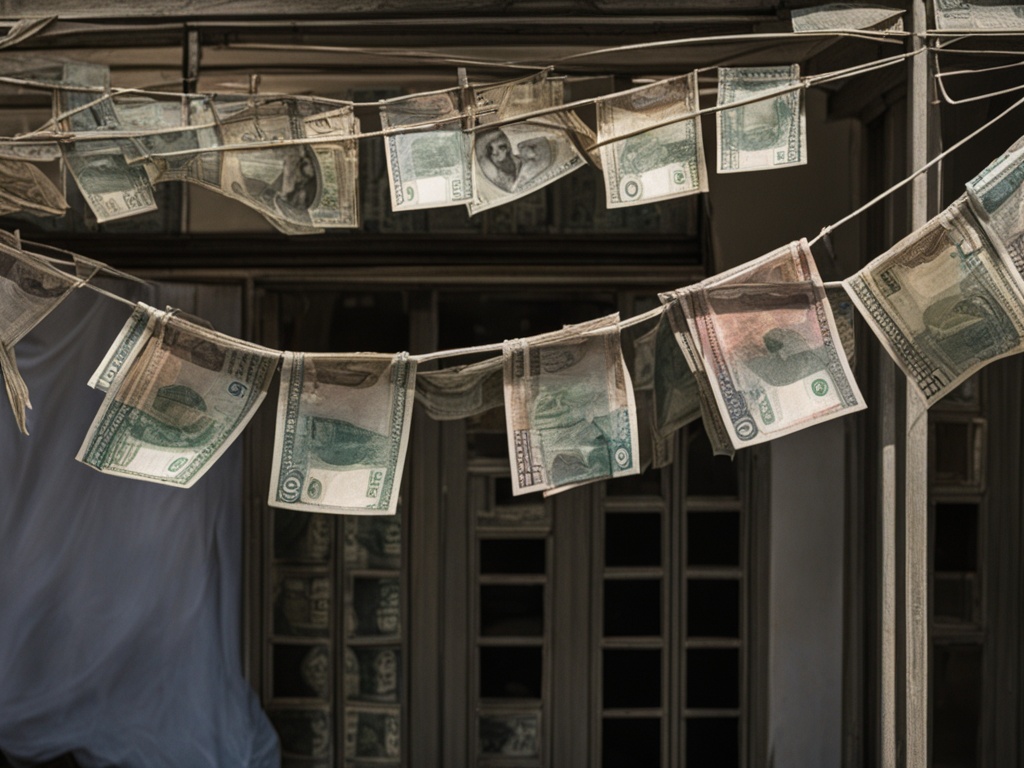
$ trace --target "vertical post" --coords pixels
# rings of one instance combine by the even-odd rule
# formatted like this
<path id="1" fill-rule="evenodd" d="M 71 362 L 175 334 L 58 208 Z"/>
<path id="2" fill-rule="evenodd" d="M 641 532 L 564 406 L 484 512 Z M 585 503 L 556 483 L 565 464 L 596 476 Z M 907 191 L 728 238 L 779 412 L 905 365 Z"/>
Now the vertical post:
<path id="1" fill-rule="evenodd" d="M 906 416 L 904 448 L 904 552 L 904 712 L 903 733 L 906 768 L 926 768 L 929 764 L 928 693 L 928 633 L 929 605 L 927 466 L 928 417 L 925 402 L 915 386 L 908 380 L 906 384 Z M 928 161 L 930 104 L 929 93 L 929 59 L 926 53 L 909 58 L 908 89 L 908 156 L 909 172 L 921 167 Z M 912 181 L 910 205 L 910 226 L 912 230 L 923 226 L 928 218 L 929 174 L 923 174 Z M 919 50 L 925 43 L 922 34 L 927 30 L 926 0 L 910 0 L 911 51 Z"/>
<path id="2" fill-rule="evenodd" d="M 184 125 L 188 125 L 189 113 L 189 100 L 187 95 L 196 92 L 199 74 L 201 51 L 200 35 L 199 30 L 186 27 L 184 34 L 183 47 L 182 74 L 182 93 L 186 95 L 182 102 L 182 116 Z M 180 234 L 188 234 L 190 223 L 190 201 L 189 184 L 180 181 Z"/>

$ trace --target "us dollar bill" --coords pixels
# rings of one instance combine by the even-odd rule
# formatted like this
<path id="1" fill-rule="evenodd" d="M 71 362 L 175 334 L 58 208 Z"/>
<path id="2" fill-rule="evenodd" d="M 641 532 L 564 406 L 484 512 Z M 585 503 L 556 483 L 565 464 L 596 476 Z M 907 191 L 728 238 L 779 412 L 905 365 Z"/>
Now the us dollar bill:
<path id="1" fill-rule="evenodd" d="M 944 30 L 1024 30 L 1024 7 L 1017 3 L 995 3 L 982 0 L 935 0 L 934 5 L 936 29 Z"/>
<path id="2" fill-rule="evenodd" d="M 841 286 L 826 286 L 825 291 L 827 301 L 832 312 L 841 345 L 851 368 L 855 366 L 856 360 L 856 341 L 855 326 L 856 310 L 845 289 Z"/>
<path id="3" fill-rule="evenodd" d="M 473 199 L 467 205 L 472 214 L 521 198 L 584 166 L 587 160 L 576 144 L 576 138 L 583 129 L 579 120 L 567 114 L 555 113 L 549 115 L 489 128 L 483 127 L 475 132 L 473 146 Z M 549 79 L 543 73 L 514 83 L 476 92 L 477 111 L 495 115 L 490 121 L 502 120 L 563 103 L 563 84 L 561 80 Z M 480 123 L 485 126 L 488 118 L 481 118 Z"/>
<path id="4" fill-rule="evenodd" d="M 406 353 L 387 355 L 368 353 L 346 354 L 319 354 L 285 353 L 278 410 L 269 505 L 318 512 L 361 514 L 392 514 L 396 513 L 414 399 L 416 366 Z"/>
<path id="5" fill-rule="evenodd" d="M 106 394 L 76 459 L 102 472 L 185 488 L 192 487 L 235 440 L 263 400 L 280 354 L 194 325 L 169 314 L 159 319 L 156 327 L 109 384 Z"/>
<path id="6" fill-rule="evenodd" d="M 734 456 L 735 452 L 724 421 L 715 401 L 708 375 L 698 351 L 698 347 L 686 319 L 682 304 L 692 302 L 690 288 L 660 294 L 674 339 L 693 377 L 697 392 L 701 417 L 713 451 L 714 455 Z"/>
<path id="7" fill-rule="evenodd" d="M 598 143 L 648 128 L 643 132 L 600 146 L 601 166 L 604 174 L 607 206 L 612 208 L 644 204 L 707 191 L 707 176 L 699 118 L 663 124 L 698 110 L 697 72 L 669 79 L 636 88 L 597 102 Z"/>
<path id="8" fill-rule="evenodd" d="M 1021 138 L 966 185 L 966 193 L 969 206 L 988 236 L 992 245 L 1000 256 L 1013 265 L 1019 274 L 1024 275 L 1024 138 Z"/>
<path id="9" fill-rule="evenodd" d="M 794 33 L 809 32 L 859 30 L 871 30 L 902 31 L 902 9 L 856 3 L 828 3 L 819 6 L 793 9 L 791 19 Z"/>
<path id="10" fill-rule="evenodd" d="M 434 371 L 417 373 L 416 400 L 430 417 L 437 420 L 453 420 L 471 417 L 502 406 L 504 401 L 503 370 L 503 361 L 500 356 L 481 362 Z"/>
<path id="11" fill-rule="evenodd" d="M 390 184 L 393 211 L 420 209 L 466 204 L 473 199 L 472 139 L 470 134 L 464 132 L 460 117 L 461 111 L 458 91 L 445 91 L 395 99 L 382 103 L 380 112 L 383 130 L 433 122 L 439 123 L 435 128 L 385 136 L 385 153 Z"/>
<path id="12" fill-rule="evenodd" d="M 60 190 L 38 169 L 34 163 L 0 157 L 0 202 L 6 206 L 12 206 L 19 211 L 25 211 L 38 215 L 61 216 L 67 210 L 68 204 Z"/>
<path id="13" fill-rule="evenodd" d="M 602 327 L 573 326 L 541 338 L 506 341 L 503 353 L 506 420 L 514 496 L 538 490 L 548 492 L 608 478 L 637 474 L 640 470 L 636 406 L 632 385 L 622 355 L 616 314 L 602 319 Z"/>
<path id="14" fill-rule="evenodd" d="M 25 408 L 31 408 L 28 389 L 17 367 L 14 348 L 20 340 L 62 302 L 75 286 L 76 280 L 40 258 L 14 247 L 15 239 L 5 237 L 0 244 L 0 367 L 6 391 L 18 428 L 24 434 L 28 434 Z"/>
<path id="15" fill-rule="evenodd" d="M 126 322 L 87 383 L 89 387 L 105 392 L 109 390 L 118 373 L 134 358 L 143 343 L 151 337 L 154 329 L 166 314 L 139 301 Z"/>
<path id="16" fill-rule="evenodd" d="M 945 210 L 844 281 L 844 285 L 866 322 L 911 382 L 916 385 L 930 406 L 991 360 L 1024 351 L 1024 292 L 1019 274 L 997 256 L 962 196 Z"/>
<path id="17" fill-rule="evenodd" d="M 723 109 L 717 113 L 718 172 L 723 173 L 769 169 L 806 164 L 806 120 L 802 89 L 797 89 L 731 109 Z M 766 96 L 774 91 L 799 84 L 799 64 L 786 66 L 719 68 L 718 106 Z"/>
<path id="18" fill-rule="evenodd" d="M 97 220 L 102 223 L 156 210 L 156 204 L 151 182 L 142 168 L 129 165 L 124 153 L 125 141 L 121 139 L 100 140 L 84 139 L 61 145 L 65 163 Z M 79 133 L 98 133 L 121 130 L 122 126 L 110 94 L 109 68 L 104 65 L 70 62 L 64 65 L 63 84 L 101 89 L 105 92 L 62 89 L 55 90 L 54 110 L 62 130 Z"/>
<path id="19" fill-rule="evenodd" d="M 799 430 L 816 423 L 865 409 L 866 405 L 839 342 L 838 332 L 807 242 L 803 239 L 766 254 L 726 277 L 711 277 L 690 293 L 693 302 L 682 305 L 734 448 L 752 445 Z"/>

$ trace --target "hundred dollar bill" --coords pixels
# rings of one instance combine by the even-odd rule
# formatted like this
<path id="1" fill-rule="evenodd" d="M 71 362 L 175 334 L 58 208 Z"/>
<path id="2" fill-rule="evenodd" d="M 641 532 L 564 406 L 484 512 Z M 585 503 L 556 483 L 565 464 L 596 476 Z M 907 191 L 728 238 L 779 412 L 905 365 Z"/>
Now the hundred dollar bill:
<path id="1" fill-rule="evenodd" d="M 697 72 L 636 88 L 597 102 L 598 141 L 602 142 L 649 127 L 645 132 L 603 145 L 599 148 L 605 182 L 607 207 L 612 208 L 643 204 L 707 191 L 707 176 L 699 118 L 683 120 L 658 127 L 653 127 L 698 110 Z"/>
<path id="2" fill-rule="evenodd" d="M 503 405 L 504 398 L 503 377 L 503 362 L 501 356 L 477 363 L 434 371 L 417 373 L 416 400 L 430 417 L 437 420 L 451 420 L 471 417 Z"/>
<path id="3" fill-rule="evenodd" d="M 13 246 L 14 239 L 5 237 L 0 244 L 0 369 L 18 429 L 28 435 L 25 410 L 31 407 L 28 389 L 17 367 L 14 350 L 17 343 L 64 300 L 79 281 L 44 261 Z"/>
<path id="4" fill-rule="evenodd" d="M 1024 6 L 1018 3 L 1010 2 L 995 3 L 990 0 L 935 0 L 934 5 L 936 28 L 942 30 L 1024 30 Z"/>
<path id="5" fill-rule="evenodd" d="M 807 242 L 803 239 L 773 251 L 725 277 L 711 277 L 690 293 L 693 302 L 682 305 L 734 448 L 740 448 L 797 431 L 815 423 L 863 410 L 866 406 L 839 343 L 838 332 Z"/>
<path id="6" fill-rule="evenodd" d="M 604 327 L 594 328 L 592 324 L 585 331 L 576 325 L 539 339 L 521 339 L 505 342 L 503 355 L 506 419 L 514 495 L 570 487 L 587 482 L 639 473 L 639 453 L 636 408 L 632 385 L 622 355 L 616 314 L 603 319 Z"/>
<path id="7" fill-rule="evenodd" d="M 473 199 L 468 205 L 471 214 L 513 201 L 531 193 L 586 165 L 585 156 L 576 145 L 576 137 L 582 129 L 579 120 L 561 113 L 552 114 L 491 128 L 481 128 L 475 133 L 473 151 Z M 477 92 L 477 112 L 493 108 L 495 117 L 489 120 L 501 120 L 563 103 L 563 84 L 561 80 L 548 79 L 542 74 L 513 83 Z M 481 118 L 482 125 L 489 121 L 485 117 Z"/>
<path id="8" fill-rule="evenodd" d="M 9 141 L 5 143 L 0 143 L 0 157 L 11 160 L 33 162 L 31 163 L 50 162 L 60 159 L 62 155 L 59 145 L 55 142 L 51 143 L 34 143 Z"/>
<path id="9" fill-rule="evenodd" d="M 992 245 L 1000 256 L 1013 265 L 1019 274 L 1024 275 L 1024 138 L 1021 138 L 966 185 L 967 198 L 970 208 L 989 237 Z"/>
<path id="10" fill-rule="evenodd" d="M 902 17 L 903 11 L 897 8 L 850 3 L 828 3 L 823 5 L 805 8 L 793 8 L 791 20 L 794 32 L 810 32 L 856 30 L 875 30 L 898 31 L 903 29 Z"/>
<path id="11" fill-rule="evenodd" d="M 806 120 L 802 90 L 797 89 L 731 109 L 725 109 L 717 112 L 718 169 L 720 173 L 760 170 L 806 164 Z M 765 96 L 774 91 L 799 84 L 799 65 L 787 66 L 719 68 L 718 105 L 723 105 Z"/>
<path id="12" fill-rule="evenodd" d="M 392 514 L 396 513 L 414 399 L 416 367 L 407 354 L 385 355 L 368 353 L 348 354 L 319 354 L 285 353 L 277 420 L 269 505 L 309 511 L 358 514 Z"/>
<path id="13" fill-rule="evenodd" d="M 125 141 L 120 139 L 101 140 L 83 139 L 74 143 L 60 144 L 65 162 L 97 220 L 105 222 L 156 210 L 156 204 L 151 183 L 143 169 L 129 165 L 124 154 Z M 74 62 L 64 65 L 63 82 L 68 85 L 103 89 L 86 91 L 56 89 L 54 110 L 64 131 L 90 133 L 122 129 L 110 92 L 109 68 L 103 65 Z"/>
<path id="14" fill-rule="evenodd" d="M 457 91 L 445 91 L 391 100 L 383 103 L 380 109 L 383 130 L 437 121 L 439 125 L 432 129 L 385 136 L 386 158 L 390 184 L 393 211 L 420 209 L 465 204 L 473 200 L 472 169 L 472 137 L 462 130 L 460 103 Z"/>
<path id="15" fill-rule="evenodd" d="M 262 401 L 279 359 L 278 353 L 205 329 L 167 313 L 113 379 L 76 459 L 100 471 L 180 487 L 190 488 L 233 443 Z"/>
<path id="16" fill-rule="evenodd" d="M 1024 351 L 1024 293 L 1020 276 L 997 256 L 962 196 L 945 210 L 844 281 L 844 285 L 873 332 L 906 375 L 919 389 L 930 406 L 991 360 Z"/>
<path id="17" fill-rule="evenodd" d="M 64 214 L 68 205 L 63 195 L 49 179 L 31 162 L 7 159 L 0 157 L 0 203 L 38 215 L 48 215 L 59 216 Z"/>

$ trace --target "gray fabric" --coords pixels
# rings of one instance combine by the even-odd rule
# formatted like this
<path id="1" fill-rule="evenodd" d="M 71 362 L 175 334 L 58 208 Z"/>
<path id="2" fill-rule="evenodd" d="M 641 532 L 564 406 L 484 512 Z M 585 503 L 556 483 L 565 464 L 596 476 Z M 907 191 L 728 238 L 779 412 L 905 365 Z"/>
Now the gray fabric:
<path id="1" fill-rule="evenodd" d="M 240 654 L 240 607 L 242 563 L 241 450 L 237 443 L 193 489 L 185 490 L 103 475 L 73 459 L 103 398 L 85 383 L 131 309 L 80 289 L 18 345 L 17 353 L 35 410 L 29 412 L 29 438 L 17 433 L 10 411 L 0 414 L 0 677 L 0 749 L 19 761 L 43 762 L 70 751 L 85 768 L 270 768 L 279 764 L 277 737 L 242 673 Z M 150 302 L 156 298 L 136 286 L 118 290 Z"/>

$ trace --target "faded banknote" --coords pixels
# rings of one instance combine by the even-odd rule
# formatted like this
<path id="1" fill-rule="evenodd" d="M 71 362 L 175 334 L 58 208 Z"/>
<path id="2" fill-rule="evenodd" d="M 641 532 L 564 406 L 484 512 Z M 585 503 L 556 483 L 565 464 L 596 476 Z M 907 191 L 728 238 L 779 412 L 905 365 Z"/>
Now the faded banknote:
<path id="1" fill-rule="evenodd" d="M 636 474 L 640 471 L 636 408 L 632 385 L 622 355 L 616 314 L 599 321 L 570 327 L 544 336 L 505 342 L 503 353 L 506 420 L 514 496 L 541 490 L 547 492 L 607 478 Z"/>
<path id="2" fill-rule="evenodd" d="M 14 350 L 16 344 L 66 297 L 78 282 L 75 278 L 58 270 L 43 260 L 5 243 L 0 243 L 0 372 L 3 376 L 5 387 L 19 430 L 27 435 L 25 408 L 31 407 L 27 387 L 17 368 Z M 4 238 L 13 243 L 13 239 Z"/>
<path id="3" fill-rule="evenodd" d="M 996 251 L 1016 268 L 1018 273 L 1024 276 L 1024 138 L 1021 138 L 966 185 L 967 197 L 971 209 L 988 235 Z"/>
<path id="4" fill-rule="evenodd" d="M 75 142 L 61 144 L 65 162 L 97 220 L 103 222 L 157 210 L 151 182 L 141 167 L 129 165 L 124 155 L 125 139 L 108 139 L 84 138 Z M 108 66 L 76 62 L 64 64 L 63 83 L 96 90 L 55 90 L 54 109 L 62 129 L 70 132 L 92 134 L 123 130 L 110 93 L 109 70 Z"/>
<path id="5" fill-rule="evenodd" d="M 707 176 L 699 117 L 665 124 L 698 110 L 697 73 L 689 74 L 636 88 L 597 102 L 598 141 L 603 142 L 637 131 L 641 132 L 601 146 L 600 153 L 606 189 L 606 201 L 609 208 L 643 204 L 707 191 Z"/>
<path id="6" fill-rule="evenodd" d="M 782 247 L 726 274 L 710 278 L 689 292 L 690 303 L 683 302 L 683 311 L 699 351 L 732 444 L 737 449 L 797 431 L 818 422 L 855 412 L 866 407 L 845 357 L 820 278 L 805 240 Z"/>
<path id="7" fill-rule="evenodd" d="M 718 169 L 721 173 L 758 170 L 806 164 L 806 121 L 802 88 L 797 88 L 773 97 L 769 97 L 731 109 L 723 109 L 717 113 Z M 718 106 L 766 96 L 774 91 L 800 85 L 799 64 L 786 66 L 719 68 Z"/>
<path id="8" fill-rule="evenodd" d="M 504 399 L 503 374 L 503 361 L 500 356 L 476 363 L 433 371 L 417 373 L 416 399 L 430 417 L 437 420 L 451 420 L 471 417 L 503 405 Z"/>
<path id="9" fill-rule="evenodd" d="M 838 335 L 847 359 L 852 368 L 855 364 L 856 356 L 856 342 L 855 325 L 856 311 L 853 304 L 845 290 L 841 285 L 834 285 L 825 287 L 825 293 L 836 324 Z"/>
<path id="10" fill-rule="evenodd" d="M 934 6 L 936 27 L 941 30 L 1024 30 L 1024 6 L 1017 2 L 994 2 L 990 0 L 934 0 Z"/>
<path id="11" fill-rule="evenodd" d="M 161 123 L 181 130 L 155 130 L 132 139 L 131 167 L 145 167 L 153 182 L 180 180 L 204 186 L 250 206 L 287 234 L 317 233 L 326 228 L 350 228 L 359 226 L 358 187 L 358 142 L 354 137 L 359 125 L 350 105 L 337 108 L 334 104 L 293 97 L 262 97 L 251 99 L 194 100 L 188 104 L 187 118 L 176 118 L 175 111 L 152 108 L 143 114 L 137 106 L 135 120 Z M 220 147 L 279 141 L 280 145 L 271 148 L 216 150 Z M 324 143 L 294 143 L 313 138 L 325 139 Z M 202 149 L 218 151 L 195 152 Z"/>
<path id="12" fill-rule="evenodd" d="M 930 406 L 991 360 L 1024 350 L 1024 294 L 1020 275 L 997 256 L 962 196 L 944 211 L 843 282 L 864 318 L 908 378 L 916 384 Z"/>
<path id="13" fill-rule="evenodd" d="M 860 3 L 828 3 L 818 6 L 803 8 L 794 8 L 791 13 L 791 19 L 794 32 L 806 32 L 837 31 L 863 29 L 893 31 L 903 30 L 902 16 L 903 10 L 891 7 L 867 5 Z"/>
<path id="14" fill-rule="evenodd" d="M 278 410 L 269 505 L 318 512 L 369 514 L 392 514 L 396 513 L 414 399 L 416 366 L 406 353 L 387 355 L 368 353 L 340 354 L 285 353 Z"/>
<path id="15" fill-rule="evenodd" d="M 401 98 L 383 102 L 380 109 L 383 130 L 434 122 L 439 123 L 434 128 L 385 136 L 386 158 L 390 183 L 393 211 L 441 207 L 469 203 L 473 198 L 472 171 L 472 137 L 463 131 L 458 90 L 450 90 Z"/>
<path id="16" fill-rule="evenodd" d="M 0 158 L 0 204 L 38 215 L 63 215 L 68 205 L 62 193 L 54 185 L 33 163 L 29 162 Z"/>
<path id="17" fill-rule="evenodd" d="M 586 165 L 586 159 L 576 144 L 576 137 L 586 132 L 586 128 L 573 113 L 556 112 L 544 116 L 488 128 L 479 126 L 474 136 L 473 157 L 473 199 L 469 204 L 470 214 L 519 199 Z M 546 78 L 543 73 L 513 83 L 477 90 L 476 106 L 482 125 L 537 110 L 563 104 L 563 82 L 559 80 Z"/>
<path id="18" fill-rule="evenodd" d="M 103 472 L 181 487 L 191 487 L 227 449 L 243 429 L 263 399 L 280 354 L 206 329 L 166 314 L 149 327 L 141 341 L 126 336 L 125 343 L 136 347 L 110 383 L 102 403 L 76 459 Z"/>
<path id="19" fill-rule="evenodd" d="M 89 387 L 105 392 L 109 389 L 120 370 L 133 359 L 141 344 L 151 336 L 156 325 L 166 315 L 164 313 L 139 301 L 119 333 L 87 383 Z"/>

